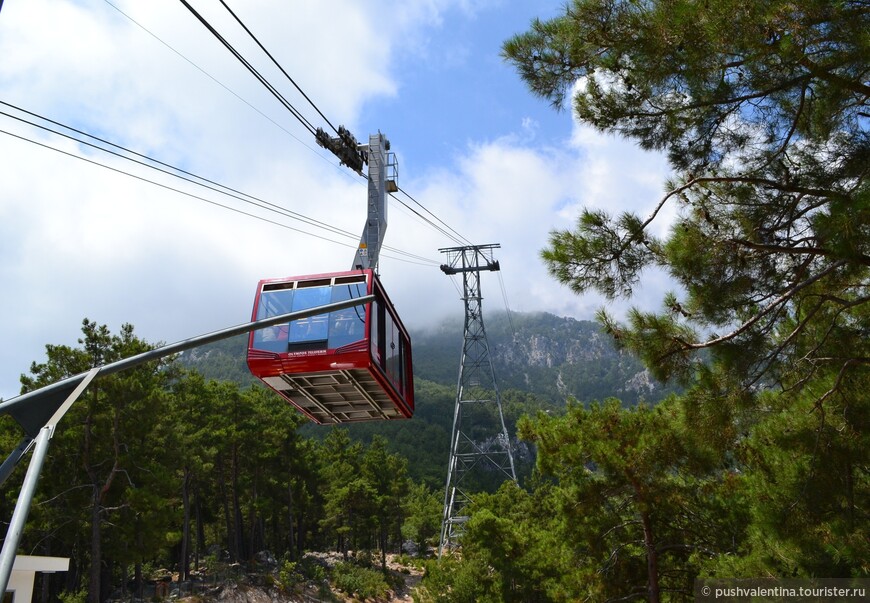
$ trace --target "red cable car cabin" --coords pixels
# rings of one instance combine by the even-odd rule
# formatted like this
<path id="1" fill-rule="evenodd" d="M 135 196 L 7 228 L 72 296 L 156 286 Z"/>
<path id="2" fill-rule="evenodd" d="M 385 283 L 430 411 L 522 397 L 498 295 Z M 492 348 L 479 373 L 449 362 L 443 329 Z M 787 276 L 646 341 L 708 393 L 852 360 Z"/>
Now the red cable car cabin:
<path id="1" fill-rule="evenodd" d="M 378 278 L 371 269 L 260 281 L 253 310 L 253 321 L 373 294 L 376 298 L 374 302 L 251 332 L 249 339 L 247 361 L 251 372 L 318 424 L 411 418 L 414 408 L 414 397 L 410 338 L 383 289 Z"/>

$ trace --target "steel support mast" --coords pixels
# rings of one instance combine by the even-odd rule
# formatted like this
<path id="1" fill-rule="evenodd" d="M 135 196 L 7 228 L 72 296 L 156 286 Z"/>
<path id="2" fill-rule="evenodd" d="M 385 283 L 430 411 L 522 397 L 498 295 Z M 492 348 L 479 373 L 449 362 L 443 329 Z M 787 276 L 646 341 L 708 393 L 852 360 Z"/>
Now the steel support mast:
<path id="1" fill-rule="evenodd" d="M 381 133 L 370 135 L 367 151 L 368 175 L 368 208 L 366 224 L 354 260 L 352 268 L 357 269 L 371 268 L 377 272 L 379 253 L 384 237 L 387 225 L 387 193 L 397 191 L 396 173 L 388 173 L 388 168 L 395 170 L 394 154 L 388 152 L 390 143 Z"/>
<path id="2" fill-rule="evenodd" d="M 391 144 L 381 132 L 369 136 L 369 145 L 360 145 L 346 128 L 340 126 L 337 137 L 330 137 L 323 129 L 318 129 L 315 137 L 319 145 L 329 150 L 339 158 L 342 163 L 362 175 L 363 165 L 368 165 L 368 192 L 367 219 L 351 269 L 372 269 L 377 272 L 380 248 L 383 242 L 387 225 L 387 195 L 397 191 L 398 169 L 395 154 L 389 152 Z"/>
<path id="3" fill-rule="evenodd" d="M 459 542 L 468 518 L 464 511 L 471 499 L 470 489 L 481 483 L 473 481 L 472 474 L 485 477 L 495 475 L 499 480 L 510 479 L 516 481 L 515 467 L 483 320 L 480 275 L 481 271 L 498 271 L 501 267 L 493 258 L 493 250 L 499 248 L 499 244 L 490 244 L 441 249 L 448 261 L 440 269 L 448 275 L 462 274 L 465 312 L 463 345 L 458 380 L 439 548 L 439 556 Z"/>

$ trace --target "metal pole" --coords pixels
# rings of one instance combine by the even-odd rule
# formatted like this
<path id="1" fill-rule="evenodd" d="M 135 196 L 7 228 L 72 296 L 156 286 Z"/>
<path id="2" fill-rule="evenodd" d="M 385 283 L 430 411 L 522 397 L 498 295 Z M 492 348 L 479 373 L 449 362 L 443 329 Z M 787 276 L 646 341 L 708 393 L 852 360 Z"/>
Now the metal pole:
<path id="1" fill-rule="evenodd" d="M 161 347 L 99 367 L 101 375 L 112 374 L 151 361 L 156 360 L 210 343 L 255 330 L 321 314 L 365 304 L 375 300 L 374 294 L 334 303 L 242 324 Z M 8 414 L 37 397 L 71 384 L 86 377 L 86 373 L 82 373 L 0 403 L 0 415 Z"/>
<path id="2" fill-rule="evenodd" d="M 16 556 L 18 544 L 25 525 L 41 470 L 54 429 L 54 425 L 47 425 L 40 431 L 35 440 L 35 445 L 33 453 L 6 536 L 0 554 L 0 592 L 5 594 Z"/>
<path id="3" fill-rule="evenodd" d="M 33 437 L 25 436 L 16 448 L 3 463 L 0 467 L 0 485 L 2 485 L 15 469 L 19 461 L 27 452 L 33 444 Z"/>

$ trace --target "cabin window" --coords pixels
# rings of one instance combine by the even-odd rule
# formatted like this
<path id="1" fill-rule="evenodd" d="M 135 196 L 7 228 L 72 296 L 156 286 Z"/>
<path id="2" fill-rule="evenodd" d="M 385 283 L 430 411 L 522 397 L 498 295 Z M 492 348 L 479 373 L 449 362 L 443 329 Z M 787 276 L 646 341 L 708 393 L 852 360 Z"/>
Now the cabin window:
<path id="1" fill-rule="evenodd" d="M 329 327 L 328 348 L 336 349 L 361 340 L 365 338 L 365 313 L 366 309 L 363 304 L 342 310 L 331 312 L 329 316 Z M 332 288 L 331 303 L 335 303 L 365 296 L 366 292 L 366 283 L 357 283 L 336 285 Z"/>
<path id="2" fill-rule="evenodd" d="M 362 305 L 315 316 L 255 331 L 254 348 L 283 353 L 340 348 L 365 339 L 366 335 L 365 329 L 366 307 Z M 261 292 L 256 319 L 258 320 L 292 312 L 296 312 L 365 296 L 367 292 L 367 283 L 364 276 L 355 275 L 336 280 L 336 285 L 330 285 L 328 280 L 298 282 L 295 289 L 292 282 L 266 285 Z"/>
<path id="3" fill-rule="evenodd" d="M 385 337 L 386 359 L 385 368 L 388 377 L 402 395 L 404 395 L 404 344 L 401 331 L 393 316 L 389 313 L 385 313 Z"/>
<path id="4" fill-rule="evenodd" d="M 292 312 L 293 289 L 281 289 L 279 290 L 265 291 L 261 293 L 256 319 L 259 320 Z M 287 352 L 289 327 L 287 323 L 254 331 L 254 347 L 264 350 L 278 352 Z"/>
<path id="5" fill-rule="evenodd" d="M 325 314 L 321 314 L 307 318 L 293 321 L 289 325 L 289 339 L 292 351 L 298 347 L 306 349 L 314 349 L 325 348 L 328 336 L 329 316 Z M 328 286 L 321 286 L 317 287 L 309 287 L 297 289 L 293 298 L 292 311 L 296 312 L 329 304 L 330 302 L 332 288 Z M 315 342 L 322 342 L 323 345 L 311 346 Z"/>
<path id="6" fill-rule="evenodd" d="M 370 345 L 370 350 L 373 361 L 377 366 L 382 366 L 384 355 L 383 315 L 384 315 L 383 307 L 379 301 L 373 301 L 371 306 Z"/>

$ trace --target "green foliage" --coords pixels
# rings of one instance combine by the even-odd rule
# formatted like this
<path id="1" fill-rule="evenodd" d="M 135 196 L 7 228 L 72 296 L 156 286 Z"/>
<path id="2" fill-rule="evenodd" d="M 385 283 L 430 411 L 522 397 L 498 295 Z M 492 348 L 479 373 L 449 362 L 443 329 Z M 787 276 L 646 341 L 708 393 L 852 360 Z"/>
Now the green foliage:
<path id="1" fill-rule="evenodd" d="M 57 429 L 22 544 L 25 549 L 46 554 L 71 556 L 87 575 L 88 596 L 95 596 L 94 582 L 126 581 L 131 571 L 145 579 L 147 567 L 176 568 L 183 577 L 187 569 L 205 567 L 215 576 L 238 576 L 259 566 L 254 557 L 265 549 L 286 560 L 278 573 L 286 589 L 300 580 L 324 581 L 327 570 L 302 554 L 307 549 L 349 548 L 380 552 L 382 565 L 387 551 L 399 549 L 409 484 L 406 460 L 389 450 L 385 438 L 374 436 L 368 444 L 351 441 L 345 429 L 331 430 L 321 443 L 298 432 L 305 420 L 297 411 L 263 387 L 208 380 L 197 373 L 165 366 L 151 366 L 96 381 Z M 33 374 L 21 380 L 29 389 L 148 348 L 126 325 L 119 336 L 86 320 L 80 349 L 48 345 L 48 361 L 33 366 Z M 21 436 L 13 421 L 5 420 L 1 434 L 10 449 Z M 14 496 L 2 501 L 9 514 Z"/>
<path id="2" fill-rule="evenodd" d="M 161 453 L 165 439 L 159 423 L 166 401 L 164 389 L 172 375 L 166 364 L 156 362 L 97 380 L 70 410 L 55 432 L 51 453 L 46 461 L 37 498 L 38 513 L 29 527 L 31 538 L 49 548 L 54 540 L 65 543 L 65 547 L 81 547 L 87 554 L 82 561 L 88 572 L 87 589 L 89 601 L 100 601 L 102 562 L 104 554 L 122 563 L 135 563 L 159 553 L 167 544 L 163 536 L 171 531 L 172 517 L 165 505 L 152 506 L 155 500 L 168 498 L 171 491 Z M 118 334 L 111 334 L 107 327 L 85 319 L 82 324 L 81 348 L 46 345 L 47 361 L 31 365 L 31 376 L 21 376 L 24 390 L 31 390 L 90 368 L 149 350 L 151 346 L 135 336 L 132 325 L 124 324 Z M 124 544 L 131 541 L 139 543 L 135 552 Z M 49 484 L 53 487 L 52 494 L 44 495 Z"/>
<path id="3" fill-rule="evenodd" d="M 385 597 L 390 588 L 382 573 L 376 570 L 361 567 L 353 563 L 337 563 L 332 571 L 332 579 L 336 588 L 358 599 L 379 598 Z"/>
<path id="4" fill-rule="evenodd" d="M 428 568 L 419 601 L 560 601 L 641 598 L 649 600 L 692 601 L 695 577 L 820 576 L 866 576 L 868 518 L 865 509 L 870 487 L 865 468 L 868 462 L 867 370 L 818 372 L 800 388 L 750 393 L 720 361 L 701 367 L 692 386 L 681 396 L 674 396 L 653 407 L 626 408 L 616 399 L 584 406 L 571 402 L 562 416 L 543 412 L 519 422 L 519 435 L 536 446 L 539 473 L 528 482 L 529 491 L 507 483 L 494 495 L 476 495 L 462 541 L 461 556 L 433 562 Z"/>
<path id="5" fill-rule="evenodd" d="M 765 413 L 739 448 L 739 458 L 744 471 L 738 484 L 750 502 L 747 535 L 740 557 L 719 560 L 710 571 L 734 575 L 839 576 L 865 576 L 868 572 L 868 524 L 865 504 L 870 498 L 870 478 L 862 468 L 867 465 L 870 440 L 867 430 L 870 419 L 866 402 L 867 373 L 861 380 L 850 378 L 820 405 L 817 400 L 833 387 L 834 375 L 815 383 L 799 394 L 763 395 Z"/>
<path id="6" fill-rule="evenodd" d="M 87 593 L 86 589 L 81 589 L 77 591 L 63 591 L 58 594 L 58 599 L 63 603 L 85 603 L 87 600 Z"/>
<path id="7" fill-rule="evenodd" d="M 280 567 L 278 571 L 278 580 L 285 591 L 291 590 L 297 585 L 303 581 L 304 577 L 296 562 L 288 561 L 285 560 Z"/>
<path id="8" fill-rule="evenodd" d="M 478 603 L 499 601 L 493 590 L 490 577 L 485 566 L 473 559 L 460 558 L 448 555 L 440 559 L 428 561 L 423 581 L 416 591 L 414 597 L 416 603 Z"/>
<path id="9" fill-rule="evenodd" d="M 597 319 L 618 346 L 639 356 L 655 378 L 681 381 L 686 393 L 653 409 L 621 410 L 615 401 L 585 409 L 570 406 L 565 417 L 528 419 L 519 430 L 539 447 L 539 469 L 556 480 L 554 490 L 562 499 L 559 514 L 572 519 L 563 537 L 576 544 L 573 559 L 587 598 L 689 596 L 691 576 L 867 576 L 868 441 L 870 341 L 870 210 L 867 60 L 870 12 L 864 2 L 785 1 L 659 2 L 572 0 L 563 16 L 541 22 L 504 44 L 504 53 L 533 91 L 560 106 L 570 93 L 576 117 L 597 129 L 631 138 L 644 148 L 665 151 L 676 174 L 661 198 L 650 200 L 649 218 L 583 209 L 574 229 L 554 233 L 542 255 L 552 275 L 578 293 L 595 289 L 610 298 L 632 297 L 646 267 L 655 266 L 673 276 L 681 291 L 665 295 L 660 312 L 630 311 L 622 321 L 601 310 Z M 677 216 L 665 237 L 651 234 L 664 212 Z"/>
<path id="10" fill-rule="evenodd" d="M 870 13 L 863 2 L 786 1 L 752 2 L 729 0 L 715 3 L 573 0 L 564 15 L 546 22 L 533 21 L 531 29 L 504 44 L 504 53 L 533 91 L 560 106 L 570 90 L 576 117 L 594 127 L 635 139 L 642 147 L 666 151 L 677 176 L 661 199 L 651 200 L 649 219 L 630 214 L 614 217 L 596 209 L 583 209 L 574 230 L 554 232 L 542 255 L 552 275 L 579 293 L 594 289 L 609 297 L 631 297 L 645 267 L 655 265 L 670 273 L 685 295 L 668 294 L 659 313 L 632 312 L 626 325 L 602 313 L 600 320 L 620 345 L 640 356 L 657 377 L 691 381 L 700 360 L 695 352 L 706 348 L 747 386 L 786 378 L 795 384 L 812 375 L 821 365 L 850 370 L 867 362 L 866 320 L 870 263 L 870 135 L 867 118 L 870 92 L 865 76 Z M 666 239 L 649 232 L 667 204 L 679 215 Z M 855 346 L 839 345 L 841 337 Z"/>
<path id="11" fill-rule="evenodd" d="M 680 399 L 673 398 L 653 408 L 624 409 L 617 399 L 586 408 L 572 403 L 564 416 L 540 415 L 520 421 L 521 434 L 538 446 L 538 474 L 527 491 L 507 482 L 494 495 L 478 495 L 471 507 L 459 559 L 448 560 L 444 566 L 433 565 L 423 582 L 426 593 L 461 593 L 468 587 L 467 599 L 447 597 L 439 600 L 561 601 L 642 598 L 657 601 L 667 592 L 670 600 L 692 600 L 693 579 L 710 560 L 735 554 L 747 517 L 744 501 L 731 485 L 733 474 L 724 468 L 724 451 L 711 451 L 686 422 Z"/>
<path id="12" fill-rule="evenodd" d="M 413 541 L 419 548 L 418 555 L 424 555 L 426 548 L 431 544 L 434 537 L 439 534 L 443 503 L 442 498 L 423 484 L 415 484 L 410 487 L 408 494 L 404 500 L 404 521 L 401 528 L 402 537 Z"/>

